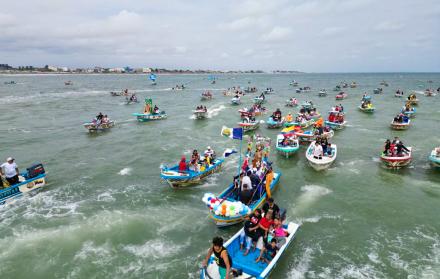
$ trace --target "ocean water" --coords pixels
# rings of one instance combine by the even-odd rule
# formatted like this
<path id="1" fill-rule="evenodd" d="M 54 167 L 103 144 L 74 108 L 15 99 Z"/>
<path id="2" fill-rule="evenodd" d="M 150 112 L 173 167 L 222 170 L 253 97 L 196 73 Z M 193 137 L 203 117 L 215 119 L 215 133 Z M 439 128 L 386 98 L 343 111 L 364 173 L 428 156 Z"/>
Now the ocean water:
<path id="1" fill-rule="evenodd" d="M 176 163 L 183 154 L 189 155 L 192 149 L 204 150 L 209 144 L 220 154 L 225 148 L 238 147 L 238 142 L 219 136 L 222 125 L 233 127 L 239 120 L 238 107 L 230 105 L 230 97 L 222 96 L 221 91 L 235 85 L 248 86 L 248 82 L 260 89 L 272 86 L 277 93 L 268 96 L 268 111 L 280 108 L 284 112 L 299 110 L 284 107 L 286 98 L 295 97 L 301 101 L 312 100 L 323 114 L 336 104 L 342 102 L 347 113 L 348 127 L 336 133 L 332 141 L 338 145 L 338 159 L 327 172 L 317 173 L 307 165 L 304 146 L 293 156 L 287 159 L 272 152 L 271 157 L 276 169 L 282 172 L 279 188 L 274 194 L 277 203 L 288 210 L 288 219 L 302 224 L 296 239 L 279 262 L 271 278 L 440 278 L 440 220 L 438 216 L 440 201 L 440 172 L 429 165 L 427 156 L 435 146 L 439 146 L 440 104 L 439 96 L 430 98 L 421 95 L 416 117 L 408 131 L 394 131 L 389 128 L 390 121 L 403 105 L 403 99 L 393 97 L 398 87 L 408 95 L 411 91 L 440 87 L 440 74 L 396 74 L 373 74 L 219 75 L 216 84 L 210 85 L 207 75 L 160 75 L 157 86 L 152 87 L 145 75 L 28 75 L 0 76 L 0 159 L 13 155 L 22 170 L 35 162 L 44 162 L 48 177 L 48 186 L 36 195 L 19 199 L 13 204 L 0 209 L 0 278 L 198 278 L 199 267 L 214 235 L 230 238 L 241 226 L 218 229 L 208 217 L 206 208 L 201 199 L 205 192 L 219 193 L 228 185 L 236 171 L 238 156 L 229 157 L 222 171 L 195 188 L 174 190 L 159 179 L 159 165 Z M 407 146 L 412 146 L 414 159 L 411 167 L 396 171 L 384 169 L 378 160 L 384 140 L 398 135 Z M 123 97 L 111 97 L 108 91 L 119 91 L 127 88 L 142 98 L 149 97 L 170 116 L 167 120 L 139 124 L 130 113 L 142 111 L 142 104 L 125 105 Z M 81 124 L 90 120 L 99 112 L 107 114 L 118 123 L 116 127 L 105 133 L 90 136 Z M 193 120 L 191 110 L 200 103 L 200 94 L 207 89 L 212 90 L 215 99 L 203 103 L 209 109 L 209 119 Z M 358 88 L 346 90 L 350 96 L 345 100 L 336 102 L 332 88 L 343 80 L 358 82 Z M 358 111 L 357 107 L 364 91 L 371 94 L 377 111 L 370 115 Z M 298 94 L 288 84 L 294 78 L 302 86 L 312 86 L 312 93 Z M 384 79 L 390 84 L 381 95 L 374 95 L 372 91 Z M 278 131 L 266 129 L 263 124 L 257 132 L 274 139 Z M 186 84 L 187 90 L 175 92 L 170 89 L 177 84 Z M 329 96 L 321 98 L 317 96 L 320 88 L 328 88 Z M 242 98 L 243 106 L 251 105 L 253 94 Z M 16 80 L 17 85 L 4 85 L 8 80 Z M 64 86 L 65 80 L 73 80 L 73 86 Z"/>

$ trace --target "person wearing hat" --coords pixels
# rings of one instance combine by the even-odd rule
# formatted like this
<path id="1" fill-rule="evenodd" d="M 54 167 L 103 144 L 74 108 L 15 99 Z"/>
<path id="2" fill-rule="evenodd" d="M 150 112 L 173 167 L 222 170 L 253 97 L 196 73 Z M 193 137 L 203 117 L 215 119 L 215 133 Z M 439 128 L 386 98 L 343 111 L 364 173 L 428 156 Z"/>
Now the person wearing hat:
<path id="1" fill-rule="evenodd" d="M 7 158 L 6 162 L 1 165 L 0 168 L 0 174 L 1 176 L 5 176 L 6 179 L 10 185 L 11 186 L 16 184 L 19 183 L 19 179 L 18 174 L 19 176 L 19 171 L 14 158 L 10 157 L 8 158 Z"/>
<path id="2" fill-rule="evenodd" d="M 208 146 L 206 151 L 205 149 L 204 155 L 208 155 L 210 157 L 211 161 L 213 161 L 215 157 L 215 151 L 209 146 Z"/>

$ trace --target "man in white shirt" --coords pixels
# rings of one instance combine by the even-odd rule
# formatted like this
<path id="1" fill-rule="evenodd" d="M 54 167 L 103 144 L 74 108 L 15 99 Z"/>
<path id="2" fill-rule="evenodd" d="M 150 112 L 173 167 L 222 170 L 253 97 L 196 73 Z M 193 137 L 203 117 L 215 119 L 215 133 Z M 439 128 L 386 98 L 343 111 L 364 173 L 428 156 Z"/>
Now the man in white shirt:
<path id="1" fill-rule="evenodd" d="M 315 159 L 322 159 L 323 154 L 323 150 L 321 145 L 317 142 L 315 142 L 314 150 L 313 151 L 313 155 Z"/>
<path id="2" fill-rule="evenodd" d="M 247 175 L 243 176 L 241 183 L 241 191 L 245 190 L 246 189 L 252 189 L 252 183 L 250 177 L 246 174 Z M 245 186 L 246 185 L 248 186 Z"/>
<path id="3" fill-rule="evenodd" d="M 3 163 L 0 167 L 0 175 L 5 176 L 7 181 L 10 185 L 11 186 L 16 184 L 19 183 L 19 179 L 18 174 L 19 176 L 19 171 L 14 159 L 12 157 L 8 157 L 10 158 L 7 158 L 7 162 Z"/>

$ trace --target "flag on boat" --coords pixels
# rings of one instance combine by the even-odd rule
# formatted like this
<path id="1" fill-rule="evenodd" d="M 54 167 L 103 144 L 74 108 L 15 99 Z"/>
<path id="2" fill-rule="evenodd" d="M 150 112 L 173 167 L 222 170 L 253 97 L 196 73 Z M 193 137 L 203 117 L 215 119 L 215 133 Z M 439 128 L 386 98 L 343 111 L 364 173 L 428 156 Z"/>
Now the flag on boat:
<path id="1" fill-rule="evenodd" d="M 243 129 L 241 128 L 228 128 L 224 126 L 221 131 L 221 135 L 234 139 L 242 140 L 243 133 Z"/>
<path id="2" fill-rule="evenodd" d="M 229 148 L 225 150 L 223 154 L 223 158 L 224 156 L 225 158 L 230 156 L 231 155 L 235 153 L 239 153 L 235 150 L 233 149 L 229 149 Z"/>
<path id="3" fill-rule="evenodd" d="M 150 74 L 149 79 L 153 81 L 157 80 L 156 79 L 156 75 L 154 74 Z"/>

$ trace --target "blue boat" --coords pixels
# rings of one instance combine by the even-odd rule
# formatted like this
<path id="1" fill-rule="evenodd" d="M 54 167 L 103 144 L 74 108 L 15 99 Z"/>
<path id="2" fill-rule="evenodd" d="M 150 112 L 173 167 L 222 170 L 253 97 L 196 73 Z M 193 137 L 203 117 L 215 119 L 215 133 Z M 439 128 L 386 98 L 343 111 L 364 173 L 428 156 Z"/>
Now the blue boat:
<path id="1" fill-rule="evenodd" d="M 152 99 L 146 98 L 145 100 L 145 104 L 143 113 L 133 113 L 132 115 L 137 117 L 138 122 L 146 122 L 154 120 L 160 120 L 165 119 L 167 118 L 167 114 L 163 111 L 153 112 L 153 106 Z"/>
<path id="2" fill-rule="evenodd" d="M 283 155 L 288 159 L 289 155 L 294 154 L 299 148 L 299 142 L 297 138 L 293 132 L 291 135 L 287 134 L 281 134 L 277 135 L 277 137 L 276 148 L 279 153 Z M 286 137 L 287 138 L 287 142 L 288 143 L 284 144 L 285 140 Z"/>
<path id="3" fill-rule="evenodd" d="M 232 259 L 232 268 L 238 271 L 239 276 L 232 278 L 249 279 L 255 278 L 256 279 L 268 278 L 271 273 L 275 268 L 277 264 L 295 237 L 299 227 L 299 225 L 290 221 L 289 223 L 284 225 L 284 228 L 289 232 L 289 236 L 285 238 L 285 243 L 280 248 L 273 259 L 271 260 L 269 264 L 261 262 L 257 263 L 254 261 L 260 254 L 262 246 L 262 238 L 259 239 L 255 252 L 251 249 L 248 255 L 244 256 L 242 251 L 240 249 L 240 236 L 244 228 L 240 230 L 223 245 Z M 220 277 L 214 255 L 209 259 L 207 268 L 201 268 L 200 279 L 219 279 Z"/>
<path id="4" fill-rule="evenodd" d="M 245 210 L 231 216 L 225 216 L 220 214 L 216 214 L 214 210 L 209 208 L 209 217 L 214 220 L 215 224 L 220 227 L 228 226 L 236 224 L 242 222 L 245 216 L 253 212 L 258 208 L 263 205 L 266 200 L 266 192 L 264 191 L 258 199 L 254 200 L 247 206 L 250 210 Z M 221 193 L 218 197 L 218 199 L 232 203 L 239 202 L 234 196 L 232 192 L 234 191 L 234 185 L 232 182 L 231 185 Z M 274 191 L 279 181 L 281 174 L 280 172 L 277 173 L 273 172 L 274 176 L 271 184 L 270 185 L 271 192 Z"/>
<path id="5" fill-rule="evenodd" d="M 46 176 L 44 168 L 42 164 L 36 164 L 28 168 L 26 172 L 19 174 L 19 183 L 12 186 L 7 186 L 6 188 L 0 189 L 0 205 L 8 204 L 14 201 L 14 199 L 19 197 L 23 195 L 39 189 L 46 185 Z"/>
<path id="6" fill-rule="evenodd" d="M 176 188 L 179 187 L 183 187 L 193 185 L 200 182 L 204 178 L 220 170 L 223 163 L 225 159 L 216 159 L 209 167 L 202 171 L 198 172 L 191 170 L 184 172 L 179 172 L 178 165 L 172 166 L 174 167 L 169 168 L 165 166 L 161 168 L 161 173 L 160 177 L 164 180 L 171 186 Z"/>
<path id="7" fill-rule="evenodd" d="M 279 121 L 275 121 L 272 117 L 269 117 L 267 121 L 266 120 L 267 128 L 271 129 L 278 128 L 279 128 L 283 126 L 283 120 Z"/>
<path id="8" fill-rule="evenodd" d="M 416 109 L 414 108 L 410 108 L 410 109 L 408 112 L 404 106 L 401 111 L 402 113 L 410 118 L 411 118 L 415 117 Z"/>
<path id="9" fill-rule="evenodd" d="M 371 96 L 370 95 L 366 95 L 362 97 L 362 101 L 370 101 L 371 100 Z"/>
<path id="10" fill-rule="evenodd" d="M 431 153 L 428 158 L 435 167 L 440 167 L 440 156 L 437 156 L 437 152 L 435 148 Z"/>

